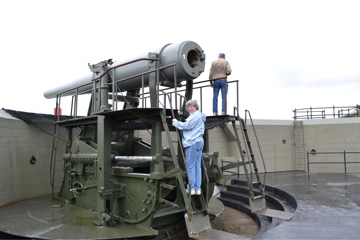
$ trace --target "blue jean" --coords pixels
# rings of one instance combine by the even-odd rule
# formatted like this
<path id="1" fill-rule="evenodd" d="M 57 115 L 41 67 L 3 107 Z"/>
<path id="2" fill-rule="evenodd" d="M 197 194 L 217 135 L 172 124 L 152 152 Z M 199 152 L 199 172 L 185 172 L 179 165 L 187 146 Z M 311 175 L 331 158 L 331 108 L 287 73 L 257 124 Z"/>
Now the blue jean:
<path id="1" fill-rule="evenodd" d="M 222 113 L 226 113 L 227 111 L 226 107 L 227 103 L 226 101 L 226 97 L 228 90 L 228 84 L 227 80 L 215 80 L 213 84 L 213 113 L 216 114 L 218 113 L 218 99 L 219 91 L 221 91 L 222 99 Z"/>
<path id="2" fill-rule="evenodd" d="M 187 168 L 191 185 L 191 189 L 195 190 L 200 189 L 201 185 L 202 178 L 201 165 L 202 151 L 204 146 L 204 142 L 200 141 L 190 146 L 185 148 L 186 154 L 187 164 Z"/>

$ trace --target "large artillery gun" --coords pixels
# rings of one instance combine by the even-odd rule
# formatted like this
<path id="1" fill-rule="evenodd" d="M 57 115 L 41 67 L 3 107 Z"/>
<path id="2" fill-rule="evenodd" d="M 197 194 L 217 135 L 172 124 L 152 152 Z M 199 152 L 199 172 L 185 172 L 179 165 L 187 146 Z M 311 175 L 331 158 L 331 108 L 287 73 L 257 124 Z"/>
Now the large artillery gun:
<path id="1" fill-rule="evenodd" d="M 202 155 L 202 194 L 193 196 L 188 194 L 185 187 L 189 182 L 186 166 L 186 159 L 181 143 L 182 133 L 171 125 L 171 118 L 186 119 L 185 102 L 192 98 L 193 90 L 200 89 L 200 108 L 207 103 L 201 103 L 202 88 L 197 85 L 205 82 L 208 88 L 208 81 L 192 81 L 204 71 L 205 55 L 200 46 L 194 42 L 187 41 L 176 44 L 168 44 L 158 50 L 130 60 L 114 63 L 111 59 L 95 64 L 89 64 L 90 74 L 72 83 L 55 88 L 44 93 L 46 98 L 56 98 L 55 125 L 53 121 L 54 115 L 26 113 L 10 111 L 11 115 L 30 123 L 53 136 L 53 142 L 50 166 L 50 181 L 52 188 L 52 196 L 47 195 L 22 200 L 2 208 L 0 217 L 7 220 L 1 222 L 1 231 L 12 235 L 30 238 L 53 239 L 183 239 L 188 237 L 199 239 L 243 239 L 247 237 L 213 229 L 212 224 L 216 225 L 216 221 L 211 221 L 221 213 L 224 207 L 220 200 L 226 205 L 229 199 L 222 197 L 229 192 L 222 192 L 218 199 L 212 198 L 215 184 L 226 183 L 232 174 L 225 179 L 223 173 L 228 175 L 228 170 L 242 166 L 247 185 L 248 196 L 243 197 L 235 196 L 229 201 L 248 200 L 252 213 L 289 220 L 295 214 L 266 208 L 265 183 L 261 182 L 246 126 L 246 120 L 241 119 L 236 106 L 233 115 L 208 116 L 205 123 L 205 146 Z M 240 159 L 219 168 L 218 160 L 219 154 L 215 151 L 210 151 L 209 139 L 212 135 L 209 130 L 219 125 L 226 136 L 236 141 Z M 70 115 L 60 116 L 64 98 L 71 98 Z M 89 96 L 89 104 L 85 105 L 86 114 L 82 115 L 77 113 L 85 107 L 78 102 L 85 96 Z M 232 123 L 232 131 L 228 127 L 228 122 Z M 53 133 L 47 129 L 55 126 Z M 242 142 L 237 131 L 241 130 Z M 221 207 L 214 210 L 214 205 Z M 255 193 L 253 187 L 259 188 Z"/>
<path id="2" fill-rule="evenodd" d="M 189 236 L 194 238 L 216 236 L 218 232 L 234 239 L 240 236 L 211 229 L 210 219 L 216 217 L 208 209 L 208 204 L 213 192 L 216 182 L 221 176 L 221 171 L 217 163 L 218 152 L 209 152 L 208 144 L 204 144 L 203 165 L 202 196 L 191 196 L 186 191 L 186 186 L 189 182 L 186 166 L 186 159 L 181 144 L 181 133 L 171 126 L 171 118 L 183 119 L 187 117 L 185 102 L 193 97 L 193 82 L 205 69 L 205 53 L 196 42 L 187 41 L 176 44 L 168 44 L 158 50 L 135 59 L 114 63 L 111 59 L 95 64 L 88 64 L 92 73 L 72 83 L 49 90 L 44 93 L 45 98 L 56 98 L 56 110 L 61 109 L 61 99 L 66 96 L 72 96 L 71 114 L 74 118 L 63 121 L 57 120 L 54 135 L 54 145 L 51 163 L 53 198 L 66 204 L 89 210 L 97 214 L 93 222 L 97 226 L 108 226 L 112 229 L 121 229 L 115 236 L 111 234 L 96 236 L 100 238 L 141 238 L 145 237 L 162 238 L 173 238 L 182 234 L 187 229 Z M 60 159 L 56 159 L 58 134 L 60 128 L 67 128 L 66 151 L 63 156 L 63 176 L 60 189 L 56 189 L 56 175 Z M 78 117 L 78 97 L 84 94 L 91 94 L 87 117 Z M 146 130 L 150 135 L 150 143 L 146 142 L 134 133 L 140 130 Z M 224 124 L 224 119 L 218 120 L 214 119 L 211 126 Z M 182 86 L 185 81 L 185 93 L 181 94 L 177 89 Z M 74 134 L 80 129 L 80 135 Z"/>

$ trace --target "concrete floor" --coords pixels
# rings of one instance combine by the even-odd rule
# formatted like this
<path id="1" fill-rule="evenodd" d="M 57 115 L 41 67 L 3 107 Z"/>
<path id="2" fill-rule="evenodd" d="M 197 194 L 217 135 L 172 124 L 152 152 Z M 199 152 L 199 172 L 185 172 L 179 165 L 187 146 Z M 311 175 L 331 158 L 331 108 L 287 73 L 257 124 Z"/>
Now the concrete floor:
<path id="1" fill-rule="evenodd" d="M 266 174 L 266 184 L 283 190 L 291 194 L 297 200 L 298 206 L 293 219 L 285 222 L 274 228 L 267 231 L 261 235 L 253 237 L 253 239 L 282 239 L 286 240 L 293 239 L 360 239 L 360 174 L 322 173 L 321 174 L 300 172 L 290 172 L 270 173 Z"/>
<path id="2" fill-rule="evenodd" d="M 360 174 L 321 174 L 292 171 L 288 172 L 270 173 L 266 174 L 266 184 L 283 190 L 294 196 L 298 204 L 295 215 L 290 221 L 286 221 L 260 235 L 256 235 L 258 230 L 250 221 L 244 223 L 246 216 L 242 216 L 241 213 L 225 208 L 224 215 L 218 221 L 213 223 L 213 227 L 225 231 L 230 232 L 255 239 L 272 239 L 276 240 L 305 239 L 360 239 Z M 6 220 L 0 218 L 0 222 Z"/>

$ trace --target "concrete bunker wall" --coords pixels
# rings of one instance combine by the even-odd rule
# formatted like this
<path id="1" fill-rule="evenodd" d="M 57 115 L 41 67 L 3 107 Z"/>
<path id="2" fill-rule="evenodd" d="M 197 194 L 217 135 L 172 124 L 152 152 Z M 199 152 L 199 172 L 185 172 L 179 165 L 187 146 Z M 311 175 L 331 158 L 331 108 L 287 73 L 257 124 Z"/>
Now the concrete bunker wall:
<path id="1" fill-rule="evenodd" d="M 16 201 L 47 194 L 51 194 L 50 175 L 50 163 L 53 137 L 41 131 L 35 127 L 15 118 L 0 118 L 0 202 L 0 206 Z M 62 160 L 62 156 L 65 150 L 65 142 L 60 140 L 58 148 L 58 159 Z M 31 156 L 35 157 L 36 161 L 33 165 L 30 161 Z M 62 173 L 59 173 L 57 177 L 62 177 Z M 63 165 L 61 160 L 57 163 Z"/>
<path id="2" fill-rule="evenodd" d="M 337 152 L 348 151 L 355 152 L 360 151 L 360 118 L 346 118 L 344 119 L 331 119 L 298 121 L 294 122 L 290 120 L 254 120 L 255 128 L 266 166 L 267 172 L 302 170 L 307 171 L 307 151 L 314 149 L 318 152 Z M 0 206 L 16 201 L 51 193 L 50 178 L 50 161 L 53 137 L 20 120 L 12 118 L 4 118 L 0 117 Z M 219 151 L 219 159 L 235 161 L 239 160 L 239 152 L 235 141 L 231 124 L 226 127 L 218 127 L 209 131 L 210 151 Z M 311 164 L 310 173 L 344 173 L 344 164 Z M 259 150 L 256 144 L 256 139 L 251 127 L 247 125 L 250 140 L 260 172 L 264 171 Z M 348 154 L 347 161 L 356 163 L 348 164 L 347 173 L 360 173 L 360 160 L 357 154 Z M 321 161 L 342 161 L 343 155 L 310 155 L 310 161 L 314 162 Z M 58 164 L 62 165 L 62 156 L 65 150 L 65 141 L 60 141 L 58 148 Z M 139 131 L 134 135 L 141 136 L 146 141 L 150 142 L 150 134 L 146 131 Z M 176 133 L 171 133 L 173 144 L 177 150 Z M 165 137 L 163 136 L 163 147 L 169 146 Z M 36 159 L 36 164 L 31 164 L 30 159 L 33 155 Z M 60 172 L 57 177 L 63 177 Z M 62 169 L 60 165 L 58 169 Z"/>
<path id="3" fill-rule="evenodd" d="M 257 137 L 265 163 L 267 172 L 290 171 L 297 170 L 308 171 L 308 166 L 307 161 L 308 157 L 307 153 L 314 149 L 318 152 L 360 152 L 360 118 L 342 118 L 338 119 L 324 119 L 297 121 L 287 120 L 253 120 Z M 210 151 L 215 151 L 219 152 L 219 159 L 227 161 L 238 161 L 240 157 L 237 145 L 230 122 L 226 127 L 218 127 L 209 131 L 209 137 L 210 141 L 209 145 Z M 331 164 L 310 164 L 310 172 L 315 173 L 344 173 L 344 164 Z M 252 127 L 248 121 L 247 126 L 249 137 L 258 167 L 260 172 L 264 172 L 260 151 L 256 143 L 256 138 Z M 309 154 L 309 162 L 336 162 L 343 161 L 343 154 Z M 360 173 L 360 160 L 357 154 L 348 154 L 346 158 L 348 162 L 358 162 L 347 165 L 347 173 Z M 138 135 L 143 137 L 145 141 L 150 141 L 150 135 L 144 131 L 139 131 Z M 175 149 L 177 143 L 176 134 L 172 132 L 171 136 Z M 163 134 L 163 146 L 169 146 Z M 243 149 L 246 150 L 243 143 L 245 140 L 241 139 Z"/>
<path id="4" fill-rule="evenodd" d="M 355 152 L 360 152 L 360 117 L 354 118 L 328 119 L 309 120 L 303 121 L 304 132 L 305 160 L 309 159 L 310 164 L 309 165 L 310 173 L 345 173 L 344 158 L 344 151 L 347 152 L 345 156 L 345 161 L 349 163 L 346 166 L 346 173 L 360 173 L 360 154 Z M 316 150 L 316 154 L 310 154 L 312 150 Z M 318 164 L 315 162 L 321 162 Z M 328 162 L 327 164 L 322 162 Z"/>

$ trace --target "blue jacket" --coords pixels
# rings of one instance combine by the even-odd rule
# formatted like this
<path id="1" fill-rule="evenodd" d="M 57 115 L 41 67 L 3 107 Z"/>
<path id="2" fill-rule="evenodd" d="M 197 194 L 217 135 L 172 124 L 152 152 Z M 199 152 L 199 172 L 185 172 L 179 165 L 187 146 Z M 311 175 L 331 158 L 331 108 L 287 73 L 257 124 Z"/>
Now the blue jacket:
<path id="1" fill-rule="evenodd" d="M 180 130 L 183 130 L 183 141 L 182 139 L 183 147 L 185 148 L 198 142 L 203 141 L 203 137 L 205 129 L 205 125 L 204 123 L 206 119 L 206 117 L 203 113 L 198 110 L 197 110 L 191 114 L 190 115 L 184 122 L 177 121 L 177 120 L 172 123 L 172 125 Z"/>

